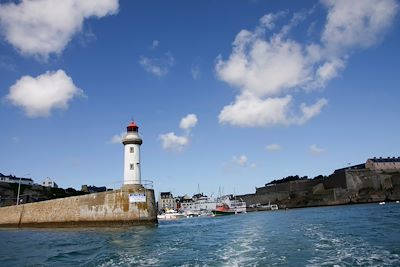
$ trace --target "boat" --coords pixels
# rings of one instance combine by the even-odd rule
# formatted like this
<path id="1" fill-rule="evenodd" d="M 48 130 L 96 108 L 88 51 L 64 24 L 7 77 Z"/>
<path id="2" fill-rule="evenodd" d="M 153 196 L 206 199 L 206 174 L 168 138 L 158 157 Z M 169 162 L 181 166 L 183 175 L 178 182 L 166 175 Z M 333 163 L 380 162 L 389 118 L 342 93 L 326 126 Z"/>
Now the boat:
<path id="1" fill-rule="evenodd" d="M 224 196 L 220 198 L 219 197 L 219 202 L 217 204 L 216 208 L 212 210 L 213 215 L 215 216 L 228 215 L 232 215 L 242 213 L 246 213 L 246 203 L 242 201 L 237 200 L 231 196 Z"/>
<path id="2" fill-rule="evenodd" d="M 212 212 L 214 216 L 231 215 L 236 214 L 234 210 L 233 210 L 225 203 L 218 203 L 217 206 Z"/>
<path id="3" fill-rule="evenodd" d="M 278 210 L 278 205 L 276 204 L 270 204 L 270 203 L 269 201 L 268 205 L 261 205 L 260 207 L 266 210 L 272 210 L 270 211 Z"/>
<path id="4" fill-rule="evenodd" d="M 176 211 L 172 209 L 167 209 L 165 212 L 165 213 L 157 215 L 157 219 L 168 220 L 175 219 L 184 218 L 187 216 L 183 214 Z"/>
<path id="5" fill-rule="evenodd" d="M 192 217 L 194 217 L 191 215 L 205 216 L 210 215 L 212 210 L 215 209 L 218 202 L 216 200 L 203 195 L 204 194 L 198 194 L 193 197 L 193 199 L 188 199 L 189 197 L 186 198 L 187 201 L 180 203 L 180 207 L 179 211 L 180 211 L 187 214 Z"/>
<path id="6" fill-rule="evenodd" d="M 185 211 L 184 214 L 187 218 L 197 217 L 200 216 L 200 213 L 198 212 L 187 210 L 189 211 Z"/>

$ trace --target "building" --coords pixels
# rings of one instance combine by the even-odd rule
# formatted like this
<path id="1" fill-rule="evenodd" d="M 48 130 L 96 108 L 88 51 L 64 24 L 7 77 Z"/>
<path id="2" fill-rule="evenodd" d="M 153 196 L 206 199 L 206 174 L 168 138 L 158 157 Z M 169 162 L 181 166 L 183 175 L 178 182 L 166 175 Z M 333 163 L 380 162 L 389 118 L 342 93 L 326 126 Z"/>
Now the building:
<path id="1" fill-rule="evenodd" d="M 171 192 L 160 192 L 158 203 L 158 210 L 175 209 L 176 209 L 176 202 Z"/>
<path id="2" fill-rule="evenodd" d="M 365 167 L 368 169 L 378 171 L 390 171 L 388 172 L 395 171 L 400 171 L 400 157 L 395 157 L 381 158 L 383 157 L 378 158 L 374 157 L 375 158 L 368 159 L 366 162 Z"/>
<path id="3" fill-rule="evenodd" d="M 142 144 L 142 140 L 138 132 L 139 127 L 132 121 L 127 127 L 127 132 L 123 138 L 122 142 L 124 146 L 124 185 L 141 184 L 141 178 L 140 155 L 140 145 Z"/>
<path id="4" fill-rule="evenodd" d="M 13 183 L 19 183 L 23 185 L 33 185 L 33 180 L 31 178 L 27 178 L 17 177 L 13 175 L 9 175 L 7 176 L 0 173 L 0 182 Z"/>
<path id="5" fill-rule="evenodd" d="M 47 176 L 43 182 L 42 181 L 42 186 L 47 187 L 54 188 L 58 188 L 58 185 L 53 181 L 55 180 L 53 180 L 48 177 Z"/>
<path id="6" fill-rule="evenodd" d="M 188 210 L 192 208 L 194 203 L 194 200 L 189 195 L 185 194 L 184 196 L 179 196 L 175 198 L 175 200 L 177 204 L 177 209 L 180 210 Z"/>

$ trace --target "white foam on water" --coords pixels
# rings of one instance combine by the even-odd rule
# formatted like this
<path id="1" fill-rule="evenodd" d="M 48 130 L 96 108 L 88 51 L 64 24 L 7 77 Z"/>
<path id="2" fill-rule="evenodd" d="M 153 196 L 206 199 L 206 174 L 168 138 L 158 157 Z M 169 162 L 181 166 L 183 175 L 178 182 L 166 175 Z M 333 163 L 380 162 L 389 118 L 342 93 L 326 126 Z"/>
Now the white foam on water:
<path id="1" fill-rule="evenodd" d="M 240 231 L 235 231 L 235 235 L 232 240 L 228 242 L 215 252 L 216 262 L 218 262 L 220 266 L 252 266 L 257 265 L 261 260 L 261 262 L 265 261 L 271 257 L 281 264 L 283 264 L 288 261 L 285 256 L 278 257 L 271 252 L 266 249 L 265 242 L 266 237 L 262 234 L 262 229 L 259 229 L 259 227 L 254 227 L 249 226 L 240 228 Z"/>
<path id="2" fill-rule="evenodd" d="M 128 253 L 123 253 L 125 254 L 121 254 L 115 259 L 110 259 L 106 262 L 103 263 L 99 265 L 100 267 L 117 266 L 160 266 L 160 262 L 159 258 L 155 257 L 134 256 Z"/>
<path id="3" fill-rule="evenodd" d="M 305 229 L 305 236 L 312 241 L 314 241 L 314 246 L 315 256 L 308 260 L 307 267 L 322 266 L 391 266 L 400 266 L 400 256 L 397 254 L 393 254 L 381 247 L 372 245 L 360 238 L 349 235 L 340 235 L 331 231 L 326 230 L 319 226 Z"/>

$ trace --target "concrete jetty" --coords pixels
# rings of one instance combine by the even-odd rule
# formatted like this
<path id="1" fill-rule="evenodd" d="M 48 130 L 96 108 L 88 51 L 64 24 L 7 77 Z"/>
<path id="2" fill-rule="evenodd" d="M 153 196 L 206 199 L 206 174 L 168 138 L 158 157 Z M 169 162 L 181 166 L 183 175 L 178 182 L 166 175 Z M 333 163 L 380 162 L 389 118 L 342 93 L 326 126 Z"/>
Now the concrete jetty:
<path id="1" fill-rule="evenodd" d="M 154 191 L 153 189 L 146 188 L 142 185 L 124 185 L 121 189 L 80 196 L 70 197 L 33 203 L 24 204 L 0 208 L 0 227 L 76 227 L 80 226 L 84 227 L 101 226 L 118 226 L 144 224 L 157 224 L 157 215 Z"/>

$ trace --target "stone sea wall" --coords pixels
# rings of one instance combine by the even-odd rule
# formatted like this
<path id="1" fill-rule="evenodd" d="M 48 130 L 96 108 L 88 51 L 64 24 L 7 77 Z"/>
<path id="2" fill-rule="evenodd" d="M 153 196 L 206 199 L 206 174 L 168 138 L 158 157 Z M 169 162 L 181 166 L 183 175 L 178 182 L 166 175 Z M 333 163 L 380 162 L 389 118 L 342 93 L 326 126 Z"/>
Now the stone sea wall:
<path id="1" fill-rule="evenodd" d="M 366 169 L 359 169 L 357 170 L 346 170 L 342 172 L 332 174 L 327 178 L 321 179 L 293 181 L 275 185 L 271 185 L 257 189 L 255 194 L 249 194 L 236 196 L 246 202 L 247 206 L 258 204 L 265 205 L 269 203 L 276 204 L 281 208 L 288 208 L 348 204 L 357 203 L 363 203 L 400 200 L 400 172 L 378 172 Z"/>
<path id="2" fill-rule="evenodd" d="M 64 198 L 20 205 L 0 208 L 0 227 L 47 227 L 58 226 L 62 227 L 75 226 L 102 226 L 125 225 L 149 223 L 157 223 L 157 217 L 154 190 L 144 188 L 141 186 L 124 186 L 122 189 L 80 196 Z M 129 194 L 141 194 L 145 193 L 147 201 L 130 203 Z"/>

